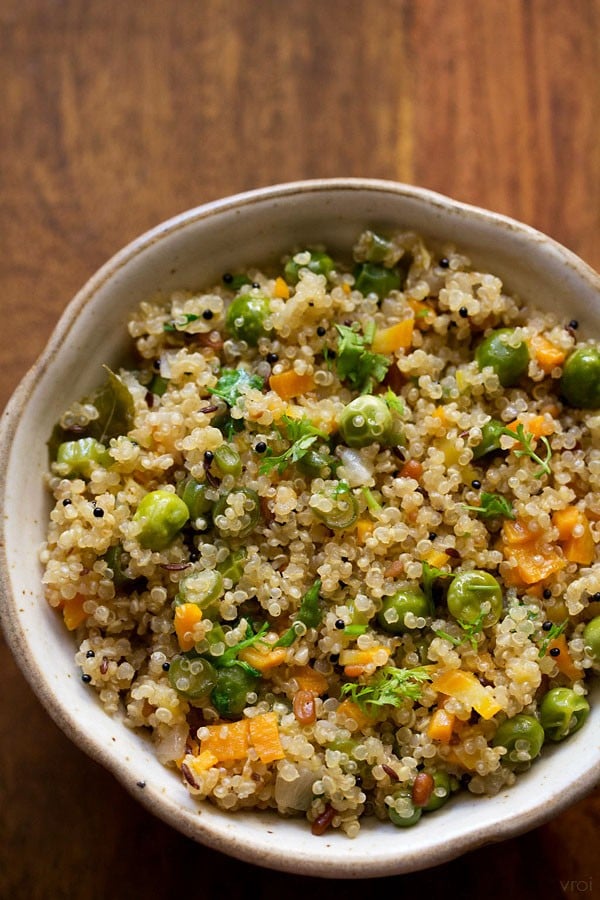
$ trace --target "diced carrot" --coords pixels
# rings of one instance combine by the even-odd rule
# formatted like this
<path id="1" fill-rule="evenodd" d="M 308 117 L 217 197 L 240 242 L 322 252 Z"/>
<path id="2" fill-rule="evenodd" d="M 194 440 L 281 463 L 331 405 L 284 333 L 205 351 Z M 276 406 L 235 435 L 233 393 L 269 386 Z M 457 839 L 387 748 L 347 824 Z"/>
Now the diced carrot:
<path id="1" fill-rule="evenodd" d="M 568 561 L 578 563 L 582 565 L 589 565 L 593 562 L 595 555 L 595 543 L 587 516 L 576 507 L 571 506 L 555 512 L 552 520 L 559 533 L 559 540 L 563 545 L 563 550 Z"/>
<path id="2" fill-rule="evenodd" d="M 236 722 L 222 723 L 207 727 L 209 735 L 201 741 L 201 753 L 209 750 L 218 762 L 229 762 L 244 759 L 247 755 L 249 744 L 249 730 L 248 719 L 244 718 Z"/>
<path id="3" fill-rule="evenodd" d="M 307 664 L 306 666 L 295 666 L 290 668 L 290 675 L 297 682 L 299 690 L 309 691 L 319 696 L 325 693 L 328 689 L 328 682 L 326 677 Z"/>
<path id="4" fill-rule="evenodd" d="M 267 764 L 286 757 L 280 740 L 277 714 L 273 712 L 267 712 L 253 717 L 249 720 L 249 728 L 250 740 L 259 757 L 260 761 Z"/>
<path id="5" fill-rule="evenodd" d="M 400 322 L 385 329 L 380 330 L 375 333 L 371 346 L 372 352 L 387 355 L 401 349 L 407 349 L 411 345 L 415 319 L 409 318 Z"/>
<path id="6" fill-rule="evenodd" d="M 288 299 L 290 295 L 289 287 L 283 278 L 277 277 L 274 287 L 274 293 L 275 297 L 282 299 Z"/>
<path id="7" fill-rule="evenodd" d="M 573 530 L 578 523 L 580 519 L 581 514 L 578 508 L 574 506 L 569 506 L 565 508 L 554 512 L 552 518 L 552 524 L 557 528 L 559 535 L 559 540 L 564 541 L 568 540 L 572 537 Z"/>
<path id="8" fill-rule="evenodd" d="M 201 774 L 216 765 L 219 761 L 216 755 L 211 750 L 204 750 L 196 756 L 188 755 L 185 761 L 194 774 Z"/>
<path id="9" fill-rule="evenodd" d="M 420 461 L 413 459 L 408 459 L 403 465 L 400 471 L 400 476 L 403 477 L 412 478 L 417 481 L 419 481 L 423 473 L 423 467 Z"/>
<path id="10" fill-rule="evenodd" d="M 381 666 L 386 664 L 390 654 L 390 650 L 382 645 L 377 645 L 366 650 L 356 649 L 346 649 L 342 650 L 339 656 L 339 664 L 345 666 L 356 666 L 365 667 L 370 665 Z M 380 653 L 382 657 L 381 661 L 376 662 L 376 658 Z M 385 659 L 382 658 L 385 654 Z"/>
<path id="11" fill-rule="evenodd" d="M 350 286 L 347 282 L 343 282 L 342 284 L 342 288 L 345 294 L 350 294 L 352 290 Z"/>
<path id="12" fill-rule="evenodd" d="M 356 532 L 358 543 L 364 544 L 366 537 L 374 531 L 375 523 L 369 519 L 358 519 L 356 527 Z"/>
<path id="13" fill-rule="evenodd" d="M 553 649 L 558 649 L 561 653 L 553 658 L 560 672 L 567 676 L 572 682 L 581 679 L 584 673 L 576 667 L 569 650 L 565 634 L 560 634 L 558 637 L 549 642 L 547 649 L 548 654 Z"/>
<path id="14" fill-rule="evenodd" d="M 560 366 L 564 363 L 566 356 L 565 351 L 553 344 L 546 338 L 542 335 L 538 335 L 531 340 L 530 347 L 537 362 L 540 367 L 546 374 L 550 374 L 555 368 Z"/>
<path id="15" fill-rule="evenodd" d="M 450 557 L 443 551 L 432 549 L 426 555 L 423 561 L 435 568 L 440 568 L 446 564 Z"/>
<path id="16" fill-rule="evenodd" d="M 262 650 L 259 646 L 251 646 L 243 649 L 239 652 L 238 657 L 242 661 L 247 663 L 263 673 L 279 666 L 285 661 L 287 654 L 287 650 L 283 647 Z"/>
<path id="17" fill-rule="evenodd" d="M 66 626 L 69 630 L 73 631 L 83 623 L 87 617 L 87 613 L 84 611 L 83 607 L 86 597 L 80 594 L 76 594 L 73 598 L 65 600 L 62 607 L 64 620 Z"/>
<path id="18" fill-rule="evenodd" d="M 408 304 L 413 312 L 414 316 L 415 327 L 422 331 L 428 330 L 431 326 L 436 314 L 432 307 L 421 301 L 414 299 L 409 299 Z"/>
<path id="19" fill-rule="evenodd" d="M 532 541 L 525 544 L 513 545 L 503 549 L 506 558 L 515 562 L 518 576 L 525 585 L 530 585 L 544 580 L 554 573 L 562 570 L 566 564 L 564 556 L 554 549 L 536 541 Z"/>
<path id="20" fill-rule="evenodd" d="M 443 743 L 447 743 L 451 740 L 455 721 L 455 717 L 453 713 L 449 713 L 442 707 L 436 709 L 433 714 L 427 729 L 427 734 L 431 739 Z"/>
<path id="21" fill-rule="evenodd" d="M 548 436 L 554 433 L 555 429 L 555 422 L 546 416 L 538 415 L 532 417 L 525 423 L 517 419 L 505 426 L 512 431 L 516 431 L 517 427 L 522 424 L 526 433 L 532 434 L 534 438 L 538 439 L 544 436 Z M 517 446 L 516 442 L 512 447 Z"/>
<path id="22" fill-rule="evenodd" d="M 269 381 L 270 388 L 276 392 L 281 398 L 285 400 L 300 396 L 316 388 L 313 374 L 306 374 L 300 375 L 292 369 L 278 374 L 271 374 Z"/>
<path id="23" fill-rule="evenodd" d="M 194 632 L 195 626 L 202 620 L 202 610 L 196 603 L 183 603 L 175 608 L 174 625 L 180 648 L 184 653 L 190 650 L 194 647 L 195 641 Z"/>
<path id="24" fill-rule="evenodd" d="M 537 539 L 537 532 L 532 532 L 529 527 L 530 520 L 516 518 L 514 521 L 508 520 L 505 521 L 502 529 L 503 543 L 513 545 L 527 544 Z"/>
<path id="25" fill-rule="evenodd" d="M 360 730 L 374 723 L 375 718 L 362 710 L 357 704 L 350 700 L 346 699 L 340 703 L 336 711 L 336 717 L 342 720 L 347 718 L 353 720 Z"/>
<path id="26" fill-rule="evenodd" d="M 473 708 L 485 719 L 491 719 L 501 708 L 487 688 L 483 686 L 473 673 L 461 670 L 449 670 L 437 676 L 432 682 L 432 689 L 448 695 Z"/>

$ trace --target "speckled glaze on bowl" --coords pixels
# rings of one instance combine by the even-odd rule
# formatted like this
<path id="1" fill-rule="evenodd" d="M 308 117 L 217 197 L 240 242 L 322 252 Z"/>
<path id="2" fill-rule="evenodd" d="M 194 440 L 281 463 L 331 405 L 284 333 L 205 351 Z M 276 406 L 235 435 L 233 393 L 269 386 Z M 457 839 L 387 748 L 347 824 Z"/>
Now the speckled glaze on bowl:
<path id="1" fill-rule="evenodd" d="M 74 642 L 61 620 L 43 601 L 38 549 L 44 539 L 49 503 L 42 480 L 47 467 L 46 439 L 67 404 L 85 394 L 101 380 L 101 364 L 118 365 L 129 346 L 125 326 L 130 310 L 154 291 L 208 285 L 225 271 L 275 259 L 297 244 L 323 242 L 334 252 L 346 252 L 364 227 L 412 229 L 436 240 L 452 241 L 469 253 L 475 263 L 502 277 L 508 289 L 537 305 L 579 320 L 581 337 L 600 336 L 600 277 L 576 256 L 543 234 L 517 222 L 412 186 L 365 179 L 334 179 L 285 184 L 242 194 L 185 212 L 141 236 L 116 255 L 89 280 L 64 312 L 41 358 L 24 378 L 3 414 L 0 441 L 0 495 L 2 507 L 0 622 L 17 661 L 48 713 L 75 743 L 107 768 L 153 813 L 195 840 L 250 862 L 291 872 L 337 878 L 386 876 L 439 864 L 487 842 L 500 841 L 540 824 L 589 791 L 600 778 L 600 685 L 595 686 L 589 722 L 565 744 L 544 750 L 543 758 L 510 789 L 493 798 L 459 796 L 445 808 L 401 833 L 390 825 L 368 820 L 354 841 L 334 831 L 315 838 L 303 819 L 284 819 L 271 814 L 228 814 L 190 797 L 176 773 L 160 765 L 146 739 L 103 712 L 94 693 L 83 685 L 74 662 Z"/>

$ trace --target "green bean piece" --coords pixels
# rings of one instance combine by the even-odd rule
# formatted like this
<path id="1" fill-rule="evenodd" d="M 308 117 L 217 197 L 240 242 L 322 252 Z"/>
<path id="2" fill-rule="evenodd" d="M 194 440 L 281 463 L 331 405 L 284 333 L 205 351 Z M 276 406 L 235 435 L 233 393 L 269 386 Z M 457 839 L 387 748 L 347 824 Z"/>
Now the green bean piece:
<path id="1" fill-rule="evenodd" d="M 148 388 L 150 392 L 160 397 L 162 397 L 168 389 L 169 383 L 168 379 L 165 378 L 158 374 L 155 374 L 152 379 L 150 383 Z"/>
<path id="2" fill-rule="evenodd" d="M 447 596 L 447 605 L 450 612 L 456 620 L 467 625 L 473 625 L 480 620 L 483 628 L 490 627 L 500 620 L 503 609 L 503 598 L 502 589 L 499 583 L 490 573 L 480 570 L 474 570 L 457 574 L 453 579 L 448 589 Z M 489 609 L 484 615 L 482 607 L 484 603 L 489 604 Z"/>
<path id="3" fill-rule="evenodd" d="M 177 655 L 171 660 L 168 674 L 168 678 L 171 685 L 184 699 L 204 703 L 208 702 L 218 680 L 217 671 L 211 663 L 202 657 L 194 655 Z"/>
<path id="4" fill-rule="evenodd" d="M 528 768 L 532 760 L 540 754 L 545 737 L 544 729 L 535 717 L 524 714 L 517 715 L 501 723 L 494 736 L 492 744 L 495 747 L 504 747 L 508 751 L 502 758 L 502 763 L 510 768 L 521 770 Z"/>
<path id="5" fill-rule="evenodd" d="M 492 418 L 481 427 L 482 437 L 480 443 L 473 448 L 473 459 L 476 460 L 490 453 L 501 449 L 501 445 L 500 440 L 506 427 L 503 422 Z"/>
<path id="6" fill-rule="evenodd" d="M 392 807 L 388 807 L 388 815 L 391 822 L 397 827 L 412 827 L 418 823 L 423 813 L 423 809 L 414 805 L 412 801 L 410 792 L 404 788 L 395 792 L 394 796 L 402 796 L 409 800 L 412 808 L 412 813 L 407 816 L 402 816 Z"/>
<path id="7" fill-rule="evenodd" d="M 583 634 L 585 651 L 595 661 L 600 661 L 600 616 L 596 616 L 586 624 Z"/>
<path id="8" fill-rule="evenodd" d="M 412 630 L 405 623 L 405 616 L 410 613 L 417 617 L 425 617 L 429 615 L 430 611 L 429 603 L 423 591 L 416 585 L 407 584 L 403 586 L 392 595 L 383 598 L 381 610 L 377 614 L 378 623 L 383 630 L 392 634 L 402 634 Z"/>
<path id="9" fill-rule="evenodd" d="M 547 738 L 555 742 L 561 741 L 579 730 L 585 722 L 590 712 L 590 706 L 585 698 L 575 693 L 571 688 L 558 687 L 549 691 L 543 698 L 540 705 L 540 721 Z"/>
<path id="10" fill-rule="evenodd" d="M 200 482 L 190 476 L 181 481 L 177 487 L 177 494 L 184 502 L 188 510 L 190 519 L 194 521 L 199 518 L 205 518 L 211 511 L 214 505 L 214 501 L 210 500 L 206 497 L 206 492 L 211 490 L 210 486 L 205 482 Z"/>
<path id="11" fill-rule="evenodd" d="M 501 385 L 505 387 L 509 387 L 517 383 L 527 370 L 529 361 L 529 352 L 525 342 L 521 342 L 513 347 L 508 342 L 513 334 L 515 329 L 503 328 L 492 331 L 478 346 L 475 353 L 476 361 L 481 369 L 491 366 L 497 375 Z"/>
<path id="12" fill-rule="evenodd" d="M 112 579 L 116 588 L 121 588 L 134 583 L 135 580 L 126 575 L 123 564 L 124 560 L 124 553 L 122 545 L 120 543 L 110 547 L 102 558 L 106 561 L 108 567 L 113 573 Z"/>
<path id="13" fill-rule="evenodd" d="M 247 552 L 244 548 L 240 548 L 227 556 L 222 562 L 217 565 L 217 569 L 221 574 L 224 579 L 230 580 L 235 587 L 240 580 L 244 571 L 244 566 L 247 556 Z"/>
<path id="14" fill-rule="evenodd" d="M 452 780 L 450 775 L 446 772 L 441 770 L 433 773 L 434 787 L 429 800 L 423 807 L 423 812 L 432 812 L 437 810 L 447 803 L 450 798 L 452 791 Z"/>
<path id="15" fill-rule="evenodd" d="M 211 701 L 217 712 L 224 718 L 231 719 L 239 717 L 248 704 L 247 695 L 256 691 L 260 679 L 238 665 L 217 670 L 217 682 L 211 694 Z"/>
<path id="16" fill-rule="evenodd" d="M 226 313 L 225 326 L 228 333 L 239 340 L 244 340 L 248 345 L 253 347 L 257 345 L 260 338 L 267 334 L 264 324 L 265 320 L 270 314 L 270 300 L 262 294 L 256 293 L 248 293 L 240 295 L 233 300 Z"/>
<path id="17" fill-rule="evenodd" d="M 241 538 L 247 536 L 256 526 L 260 520 L 261 516 L 260 498 L 254 490 L 246 488 L 237 488 L 224 495 L 216 503 L 213 513 L 213 521 L 217 530 L 222 537 L 234 537 Z M 243 500 L 243 512 L 241 520 L 236 512 L 233 509 L 238 506 L 238 500 L 241 496 Z M 232 513 L 231 517 L 226 514 L 230 509 Z"/>
<path id="18" fill-rule="evenodd" d="M 170 545 L 189 517 L 189 511 L 183 500 L 174 493 L 164 490 L 157 490 L 147 494 L 141 501 L 133 517 L 133 521 L 141 523 L 138 535 L 138 541 L 142 547 L 155 551 L 160 551 Z"/>
<path id="19" fill-rule="evenodd" d="M 394 249 L 392 243 L 382 236 L 369 230 L 362 235 L 361 244 L 363 247 L 364 258 L 369 262 L 374 263 L 383 263 L 385 260 Z"/>
<path id="20" fill-rule="evenodd" d="M 367 446 L 376 442 L 385 445 L 391 439 L 394 432 L 394 422 L 392 414 L 384 399 L 380 396 L 362 395 L 351 401 L 342 411 L 339 422 L 339 431 L 343 442 L 349 447 L 358 448 Z"/>
<path id="21" fill-rule="evenodd" d="M 348 528 L 355 523 L 358 517 L 358 503 L 349 486 L 344 482 L 328 482 L 325 488 L 319 492 L 318 496 L 325 499 L 329 508 L 325 509 L 319 506 L 310 505 L 314 515 L 328 527 L 334 530 L 339 530 Z"/>
<path id="22" fill-rule="evenodd" d="M 334 263 L 331 257 L 326 253 L 314 251 L 310 251 L 310 259 L 308 263 L 304 264 L 297 263 L 292 257 L 286 264 L 284 270 L 284 274 L 286 281 L 290 284 L 294 285 L 298 282 L 301 269 L 307 269 L 315 274 L 323 275 L 327 278 L 334 268 Z"/>
<path id="23" fill-rule="evenodd" d="M 230 444 L 222 444 L 214 450 L 214 462 L 219 471 L 224 475 L 230 474 L 236 477 L 240 475 L 242 470 L 242 466 L 240 454 L 234 446 Z"/>
<path id="24" fill-rule="evenodd" d="M 173 604 L 177 606 L 186 603 L 194 603 L 202 609 L 204 616 L 212 619 L 218 616 L 218 606 L 217 602 L 225 591 L 222 574 L 216 570 L 202 570 L 193 573 L 181 579 L 178 592 Z"/>
<path id="25" fill-rule="evenodd" d="M 405 275 L 398 268 L 388 268 L 382 265 L 371 262 L 363 262 L 355 269 L 355 289 L 359 291 L 365 296 L 376 294 L 379 299 L 384 299 L 393 291 L 402 289 Z"/>
<path id="26" fill-rule="evenodd" d="M 600 408 L 600 347 L 596 345 L 579 347 L 568 358 L 564 366 L 562 376 L 560 380 L 560 390 L 564 399 L 572 407 L 579 408 L 596 409 Z"/>
<path id="27" fill-rule="evenodd" d="M 316 628 L 321 623 L 322 617 L 322 609 L 320 603 L 320 592 L 322 584 L 321 579 L 317 579 L 311 586 L 302 598 L 298 612 L 294 623 L 281 637 L 274 646 L 280 646 L 287 647 L 291 645 L 299 634 L 307 628 Z M 302 623 L 303 629 L 298 629 L 297 623 Z"/>
<path id="28" fill-rule="evenodd" d="M 301 472 L 310 477 L 320 477 L 331 470 L 331 465 L 334 460 L 326 448 L 311 448 L 297 461 L 297 465 Z"/>
<path id="29" fill-rule="evenodd" d="M 105 445 L 91 437 L 85 437 L 77 440 L 64 442 L 58 447 L 56 463 L 68 466 L 67 476 L 71 478 L 79 477 L 89 479 L 95 465 L 108 468 L 112 465 L 113 460 Z"/>

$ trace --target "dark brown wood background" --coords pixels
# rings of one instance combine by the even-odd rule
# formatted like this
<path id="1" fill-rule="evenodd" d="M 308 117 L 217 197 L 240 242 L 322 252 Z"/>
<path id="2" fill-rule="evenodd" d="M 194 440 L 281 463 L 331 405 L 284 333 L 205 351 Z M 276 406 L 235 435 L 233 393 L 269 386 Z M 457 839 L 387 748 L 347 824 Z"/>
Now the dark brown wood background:
<path id="1" fill-rule="evenodd" d="M 0 7 L 0 408 L 43 346 L 61 310 L 90 274 L 122 245 L 147 228 L 184 209 L 241 190 L 298 178 L 347 175 L 381 177 L 414 183 L 520 218 L 552 235 L 600 268 L 600 0 L 173 0 L 2 0 Z M 597 793 L 526 836 L 480 850 L 433 870 L 375 883 L 336 885 L 267 871 L 227 859 L 191 842 L 147 814 L 101 769 L 82 754 L 54 726 L 29 689 L 4 644 L 0 643 L 0 896 L 15 900 L 200 896 L 296 898 L 308 891 L 341 890 L 349 898 L 384 889 L 403 896 L 522 898 L 600 895 L 597 849 L 600 799 Z"/>

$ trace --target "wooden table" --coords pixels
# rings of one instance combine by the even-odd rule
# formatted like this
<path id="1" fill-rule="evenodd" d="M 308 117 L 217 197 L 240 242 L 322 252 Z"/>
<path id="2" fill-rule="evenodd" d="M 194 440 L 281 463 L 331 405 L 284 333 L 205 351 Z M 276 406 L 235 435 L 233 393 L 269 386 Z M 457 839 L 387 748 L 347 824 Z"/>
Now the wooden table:
<path id="1" fill-rule="evenodd" d="M 0 80 L 3 102 L 0 145 L 0 232 L 2 236 L 0 370 L 0 407 L 41 349 L 58 316 L 74 292 L 107 257 L 140 232 L 183 209 L 248 188 L 304 177 L 366 175 L 420 184 L 522 219 L 552 235 L 600 268 L 600 0 L 176 0 L 3 0 L 0 9 Z M 15 900 L 200 896 L 243 897 L 252 891 L 265 898 L 331 889 L 326 883 L 273 873 L 222 857 L 187 840 L 147 814 L 108 775 L 67 741 L 37 702 L 4 645 L 0 645 L 0 896 Z M 438 868 L 371 886 L 422 897 L 551 898 L 600 892 L 597 849 L 600 801 L 597 793 L 526 836 L 482 849 Z M 366 885 L 348 882 L 341 888 L 347 898 L 362 896 Z"/>

